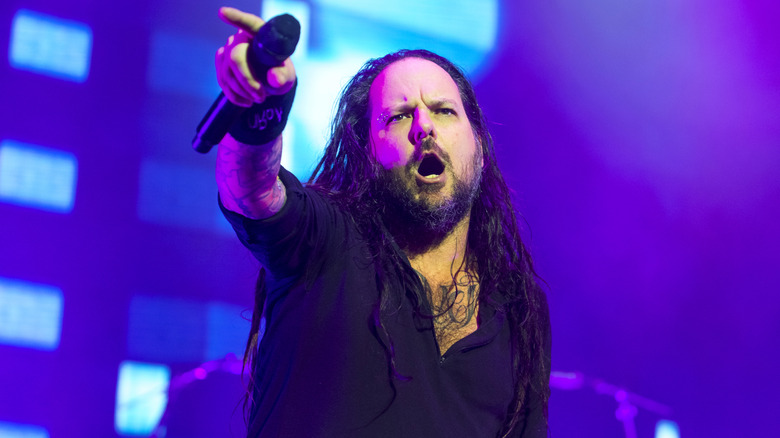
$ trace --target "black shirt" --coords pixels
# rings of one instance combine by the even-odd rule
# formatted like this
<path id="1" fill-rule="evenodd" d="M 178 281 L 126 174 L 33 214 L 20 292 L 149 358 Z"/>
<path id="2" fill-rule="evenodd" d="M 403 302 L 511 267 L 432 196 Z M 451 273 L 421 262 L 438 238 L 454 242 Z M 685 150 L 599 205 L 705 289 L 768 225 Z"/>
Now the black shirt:
<path id="1" fill-rule="evenodd" d="M 454 344 L 443 356 L 439 351 L 431 319 L 419 316 L 414 310 L 409 291 L 404 291 L 400 307 L 381 316 L 392 343 L 398 377 L 391 382 L 387 353 L 376 330 L 373 313 L 379 298 L 375 266 L 368 247 L 349 218 L 329 198 L 302 186 L 294 176 L 282 168 L 279 175 L 287 190 L 287 200 L 281 211 L 266 220 L 252 220 L 222 208 L 241 240 L 270 273 L 265 311 L 266 326 L 254 372 L 256 388 L 250 422 L 250 437 L 495 437 L 504 422 L 514 389 L 509 343 L 509 328 L 502 311 L 480 305 L 478 330 Z M 537 401 L 531 393 L 526 420 L 520 426 L 524 437 L 546 436 L 545 423 Z M 317 275 L 307 282 L 303 273 L 312 266 Z M 391 279 L 393 287 L 402 287 L 399 279 Z"/>

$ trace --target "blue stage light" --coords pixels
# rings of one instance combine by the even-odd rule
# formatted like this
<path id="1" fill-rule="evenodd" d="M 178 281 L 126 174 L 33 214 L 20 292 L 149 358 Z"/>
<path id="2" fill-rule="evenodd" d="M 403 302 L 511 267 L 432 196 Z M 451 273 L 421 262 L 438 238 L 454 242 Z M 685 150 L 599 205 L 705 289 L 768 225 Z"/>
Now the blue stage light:
<path id="1" fill-rule="evenodd" d="M 51 286 L 4 278 L 0 278 L 0 343 L 49 351 L 57 348 L 60 342 L 63 308 L 63 295 L 61 289 Z"/>
<path id="2" fill-rule="evenodd" d="M 89 74 L 93 36 L 91 28 L 86 24 L 22 9 L 15 14 L 13 19 L 9 55 L 10 64 L 16 68 L 76 82 L 85 82 Z"/>
<path id="3" fill-rule="evenodd" d="M 206 343 L 206 313 L 203 304 L 194 301 L 160 296 L 139 296 L 134 296 L 130 304 L 128 330 L 128 354 L 132 357 L 151 361 L 173 363 L 202 361 Z"/>
<path id="4" fill-rule="evenodd" d="M 206 305 L 207 319 L 207 338 L 205 356 L 205 360 L 212 360 L 221 359 L 232 353 L 239 357 L 243 356 L 246 338 L 250 330 L 250 322 L 246 318 L 251 318 L 251 311 L 246 313 L 246 317 L 242 317 L 245 308 L 240 306 L 221 302 L 211 302 Z"/>
<path id="5" fill-rule="evenodd" d="M 423 2 L 416 0 L 398 0 L 390 2 L 345 2 L 341 0 L 313 0 L 318 6 L 349 15 L 363 17 L 365 34 L 378 33 L 377 26 L 400 29 L 415 34 L 428 36 L 434 39 L 467 46 L 486 53 L 494 47 L 498 23 L 498 1 L 448 0 L 431 0 Z"/>
<path id="6" fill-rule="evenodd" d="M 173 163 L 148 160 L 141 165 L 139 184 L 138 216 L 142 220 L 153 223 L 190 228 L 199 228 L 215 230 L 225 233 L 233 232 L 218 208 L 216 187 L 212 170 Z"/>
<path id="7" fill-rule="evenodd" d="M 212 99 L 218 95 L 220 90 L 216 79 L 216 74 L 213 66 L 214 44 L 211 40 L 165 31 L 155 31 L 151 37 L 150 55 L 147 71 L 147 81 L 150 89 L 160 93 L 168 93 Z"/>
<path id="8" fill-rule="evenodd" d="M 128 353 L 133 357 L 152 361 L 172 363 L 191 362 L 199 362 L 224 358 L 227 354 L 232 353 L 239 357 L 243 356 L 244 345 L 250 326 L 246 318 L 251 317 L 251 313 L 242 318 L 244 308 L 237 305 L 216 301 L 205 303 L 176 298 L 140 295 L 133 298 L 130 305 L 128 336 Z"/>
<path id="9" fill-rule="evenodd" d="M 51 211 L 63 213 L 68 213 L 72 211 L 75 199 L 77 175 L 77 160 L 74 154 L 58 150 L 18 142 L 10 140 L 3 140 L 0 144 L 0 201 Z"/>
<path id="10" fill-rule="evenodd" d="M 674 422 L 669 420 L 660 420 L 656 425 L 655 438 L 680 438 L 680 434 L 678 425 Z"/>
<path id="11" fill-rule="evenodd" d="M 167 395 L 171 377 L 170 369 L 164 365 L 126 361 L 120 365 L 117 389 L 115 412 L 115 429 L 118 434 L 126 436 L 149 436 L 157 425 L 165 409 L 168 399 Z"/>
<path id="12" fill-rule="evenodd" d="M 30 425 L 6 422 L 0 422 L 0 438 L 49 438 L 50 436 L 47 430 L 39 426 Z"/>

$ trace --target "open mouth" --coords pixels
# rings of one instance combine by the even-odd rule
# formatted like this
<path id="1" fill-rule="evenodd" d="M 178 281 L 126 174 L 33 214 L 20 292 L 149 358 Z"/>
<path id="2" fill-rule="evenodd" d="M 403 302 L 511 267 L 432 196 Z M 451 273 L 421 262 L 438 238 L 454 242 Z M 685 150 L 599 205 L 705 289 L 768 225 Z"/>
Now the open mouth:
<path id="1" fill-rule="evenodd" d="M 444 172 L 445 168 L 444 164 L 442 162 L 437 155 L 433 154 L 428 154 L 423 157 L 418 167 L 418 172 L 422 177 L 427 178 L 435 178 Z"/>

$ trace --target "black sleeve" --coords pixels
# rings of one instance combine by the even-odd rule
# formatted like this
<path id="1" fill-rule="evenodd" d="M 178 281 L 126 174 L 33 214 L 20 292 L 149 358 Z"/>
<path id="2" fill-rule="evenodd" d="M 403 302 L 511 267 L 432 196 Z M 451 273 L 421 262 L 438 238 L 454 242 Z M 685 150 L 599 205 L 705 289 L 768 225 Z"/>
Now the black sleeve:
<path id="1" fill-rule="evenodd" d="M 278 279 L 299 276 L 308 269 L 316 268 L 313 264 L 320 263 L 329 256 L 328 252 L 336 252 L 345 239 L 346 228 L 344 215 L 332 202 L 313 190 L 304 187 L 295 176 L 282 167 L 279 176 L 285 187 L 287 199 L 282 209 L 270 218 L 258 220 L 251 219 L 226 209 L 220 202 L 221 210 L 236 232 L 239 239 L 274 277 Z"/>

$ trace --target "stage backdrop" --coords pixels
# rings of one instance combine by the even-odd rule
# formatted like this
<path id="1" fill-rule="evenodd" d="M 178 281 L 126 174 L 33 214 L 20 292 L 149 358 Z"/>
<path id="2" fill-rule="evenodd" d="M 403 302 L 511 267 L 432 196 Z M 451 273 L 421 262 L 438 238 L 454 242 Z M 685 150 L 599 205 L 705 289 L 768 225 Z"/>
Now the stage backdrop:
<path id="1" fill-rule="evenodd" d="M 776 1 L 698 0 L 679 2 L 601 0 L 594 2 L 467 0 L 432 1 L 238 0 L 228 5 L 269 16 L 288 11 L 302 21 L 302 39 L 294 58 L 301 82 L 285 139 L 284 165 L 305 180 L 321 152 L 338 90 L 365 60 L 401 48 L 428 48 L 452 59 L 470 74 L 491 125 L 501 166 L 514 192 L 524 231 L 549 294 L 553 327 L 553 369 L 550 426 L 555 437 L 623 437 L 625 424 L 635 425 L 639 438 L 767 436 L 779 430 L 776 373 L 780 351 L 780 226 L 780 31 L 780 7 Z M 6 53 L 0 66 L 0 378 L 0 438 L 149 436 L 159 424 L 170 438 L 240 437 L 244 432 L 240 403 L 243 389 L 241 361 L 258 264 L 241 246 L 217 210 L 213 154 L 200 155 L 189 148 L 196 125 L 219 91 L 213 68 L 214 52 L 233 31 L 216 17 L 220 2 L 167 0 L 118 3 L 90 0 L 4 0 L 0 6 L 0 46 Z"/>

